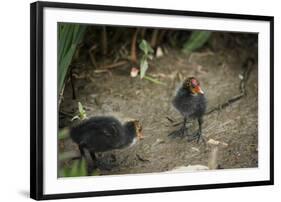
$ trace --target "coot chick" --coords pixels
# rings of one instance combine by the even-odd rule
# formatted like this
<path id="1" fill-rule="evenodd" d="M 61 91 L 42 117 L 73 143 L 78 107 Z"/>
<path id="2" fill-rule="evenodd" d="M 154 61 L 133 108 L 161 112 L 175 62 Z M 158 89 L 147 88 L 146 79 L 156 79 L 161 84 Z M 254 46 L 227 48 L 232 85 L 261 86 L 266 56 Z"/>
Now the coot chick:
<path id="1" fill-rule="evenodd" d="M 183 124 L 181 128 L 177 131 L 175 131 L 169 134 L 169 136 L 179 136 L 183 137 L 185 135 L 189 136 L 189 140 L 193 140 L 197 138 L 198 143 L 200 139 L 202 134 L 202 128 L 203 118 L 202 118 L 206 110 L 207 102 L 198 80 L 194 77 L 189 77 L 184 81 L 182 85 L 178 90 L 172 102 L 173 106 L 181 113 L 184 118 Z M 186 127 L 186 123 L 188 119 L 197 119 L 198 121 L 199 128 L 197 132 L 193 135 L 189 135 L 188 132 L 188 128 Z"/>
<path id="2" fill-rule="evenodd" d="M 137 140 L 143 139 L 142 128 L 141 123 L 137 120 L 133 120 L 126 122 L 122 125 L 116 118 L 108 116 L 102 116 L 98 117 L 93 117 L 75 126 L 70 129 L 70 135 L 73 141 L 78 144 L 81 155 L 85 156 L 84 149 L 87 149 L 91 155 L 93 166 L 97 165 L 96 159 L 95 152 L 103 152 L 115 149 L 121 149 L 134 144 Z"/>

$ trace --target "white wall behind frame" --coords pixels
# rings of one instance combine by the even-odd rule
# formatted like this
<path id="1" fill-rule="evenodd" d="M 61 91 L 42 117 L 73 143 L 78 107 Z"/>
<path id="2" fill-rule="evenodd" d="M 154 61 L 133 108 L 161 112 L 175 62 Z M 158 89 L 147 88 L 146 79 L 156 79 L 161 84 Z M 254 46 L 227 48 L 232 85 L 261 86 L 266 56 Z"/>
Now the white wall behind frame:
<path id="1" fill-rule="evenodd" d="M 0 47 L 1 63 L 0 67 L 1 71 L 0 88 L 1 96 L 0 103 L 2 116 L 0 116 L 1 128 L 1 145 L 0 149 L 1 155 L 0 183 L 1 189 L 0 201 L 31 201 L 28 197 L 29 183 L 29 72 L 29 4 L 32 0 L 15 0 L 13 1 L 3 1 L 0 8 L 2 30 L 1 28 Z M 276 159 L 275 177 L 276 185 L 272 186 L 228 189 L 209 190 L 185 192 L 177 192 L 154 194 L 102 197 L 94 198 L 72 199 L 66 201 L 73 201 L 120 202 L 151 202 L 160 201 L 164 202 L 179 201 L 211 201 L 222 202 L 253 201 L 257 202 L 272 201 L 279 201 L 281 193 L 281 175 L 280 177 L 281 164 L 280 155 L 281 151 L 280 142 L 281 125 L 279 123 L 281 119 L 281 105 L 275 105 L 275 133 L 277 134 L 275 138 L 276 145 L 275 149 Z M 281 94 L 279 88 L 281 85 L 281 68 L 281 58 L 279 57 L 281 50 L 281 17 L 279 1 L 273 1 L 257 0 L 253 1 L 235 0 L 230 1 L 220 0 L 215 0 L 209 1 L 203 0 L 189 1 L 175 0 L 171 1 L 155 0 L 136 0 L 132 1 L 124 0 L 87 0 L 79 1 L 71 0 L 72 2 L 80 3 L 101 4 L 113 4 L 123 6 L 154 7 L 161 8 L 205 11 L 267 15 L 275 15 L 275 88 L 275 103 L 281 103 Z M 11 82 L 11 74 L 13 77 L 14 82 Z M 70 1 L 70 0 L 58 0 L 64 2 Z M 1 166 L 6 162 L 8 166 Z"/>

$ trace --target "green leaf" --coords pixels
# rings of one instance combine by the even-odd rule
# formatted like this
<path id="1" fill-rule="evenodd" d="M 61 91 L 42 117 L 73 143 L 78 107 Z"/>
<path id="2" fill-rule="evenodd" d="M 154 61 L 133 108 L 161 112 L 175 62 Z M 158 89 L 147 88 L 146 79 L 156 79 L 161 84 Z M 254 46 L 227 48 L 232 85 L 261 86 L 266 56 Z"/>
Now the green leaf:
<path id="1" fill-rule="evenodd" d="M 211 35 L 211 32 L 209 31 L 193 31 L 190 37 L 186 43 L 185 43 L 183 47 L 183 51 L 189 53 L 194 51 L 200 48 L 207 42 Z"/>
<path id="2" fill-rule="evenodd" d="M 70 120 L 73 121 L 77 119 L 80 119 L 80 116 L 77 115 L 75 116 Z"/>
<path id="3" fill-rule="evenodd" d="M 81 159 L 83 160 L 77 160 L 73 161 L 73 162 L 69 168 L 64 168 L 60 169 L 59 174 L 60 176 L 65 177 L 74 177 L 83 176 L 87 176 L 87 165 L 85 159 Z"/>
<path id="4" fill-rule="evenodd" d="M 64 129 L 59 130 L 58 135 L 59 140 L 61 140 L 65 139 L 69 137 L 69 129 L 68 128 L 64 128 Z"/>
<path id="5" fill-rule="evenodd" d="M 79 113 L 82 113 L 80 114 L 84 113 L 85 113 L 85 112 L 81 103 L 82 102 L 78 102 L 78 107 Z"/>
<path id="6" fill-rule="evenodd" d="M 82 102 L 78 102 L 79 117 L 79 118 L 83 120 L 87 118 L 86 111 L 84 109 L 83 105 L 80 103 Z"/>
<path id="7" fill-rule="evenodd" d="M 146 55 L 154 53 L 154 51 L 150 45 L 147 41 L 143 39 L 139 45 L 139 47 L 144 53 Z"/>
<path id="8" fill-rule="evenodd" d="M 149 76 L 144 76 L 144 79 L 148 80 L 156 84 L 167 86 L 166 85 L 165 83 L 158 80 Z"/>
<path id="9" fill-rule="evenodd" d="M 141 79 L 144 77 L 146 72 L 148 68 L 148 63 L 146 57 L 144 57 L 141 59 L 140 66 L 140 75 Z"/>

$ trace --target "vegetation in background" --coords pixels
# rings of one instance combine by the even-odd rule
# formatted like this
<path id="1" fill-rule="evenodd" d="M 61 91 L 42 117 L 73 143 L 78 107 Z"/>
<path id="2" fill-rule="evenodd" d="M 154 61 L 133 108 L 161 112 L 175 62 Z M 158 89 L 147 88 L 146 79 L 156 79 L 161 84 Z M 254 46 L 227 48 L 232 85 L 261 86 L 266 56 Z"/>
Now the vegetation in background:
<path id="1" fill-rule="evenodd" d="M 189 53 L 197 50 L 203 46 L 209 39 L 211 35 L 211 32 L 209 31 L 193 31 L 191 35 L 187 41 L 185 43 L 183 47 L 183 51 Z"/>
<path id="2" fill-rule="evenodd" d="M 160 81 L 145 74 L 149 66 L 149 60 L 153 60 L 153 55 L 158 46 L 162 46 L 166 42 L 173 42 L 173 44 L 179 44 L 183 47 L 183 51 L 189 53 L 197 50 L 206 44 L 211 35 L 211 31 L 195 31 L 191 32 L 187 31 L 179 31 L 160 29 L 143 29 L 119 28 L 107 26 L 89 26 L 78 24 L 60 23 L 58 27 L 58 80 L 59 92 L 62 92 L 65 79 L 69 71 L 69 67 L 77 50 L 78 45 L 81 43 L 84 50 L 89 54 L 87 60 L 91 62 L 94 68 L 98 68 L 104 66 L 116 68 L 120 64 L 124 64 L 124 60 L 130 60 L 134 64 L 138 59 L 140 66 L 140 78 L 143 79 L 143 78 L 158 84 L 164 84 Z M 131 50 L 131 57 L 130 54 L 130 48 L 135 47 L 134 43 L 138 40 L 142 40 L 139 44 L 140 54 L 137 54 L 136 48 Z M 105 65 L 105 61 L 109 62 L 111 59 L 113 63 Z"/>
<path id="3" fill-rule="evenodd" d="M 87 119 L 87 115 L 85 110 L 84 109 L 83 104 L 82 106 L 81 102 L 78 102 L 78 115 L 76 115 L 70 120 L 73 121 L 77 119 L 82 120 Z"/>
<path id="4" fill-rule="evenodd" d="M 85 159 L 81 159 L 83 160 L 76 160 L 72 162 L 71 166 L 68 167 L 64 167 L 60 169 L 59 174 L 60 177 L 69 177 L 86 176 L 87 174 L 87 167 Z"/>
<path id="5" fill-rule="evenodd" d="M 85 159 L 83 158 L 80 160 L 74 160 L 71 164 L 70 166 L 66 166 L 62 167 L 59 171 L 59 176 L 62 177 L 75 177 L 84 176 L 88 176 L 89 174 L 87 170 L 87 164 Z M 94 176 L 100 175 L 100 171 L 97 169 L 96 169 L 89 175 Z"/>
<path id="6" fill-rule="evenodd" d="M 82 40 L 86 30 L 86 26 L 85 25 L 75 24 L 71 24 L 59 23 L 58 28 L 58 80 L 59 92 L 61 92 L 65 79 L 67 73 L 73 57 L 77 48 L 77 46 Z"/>
<path id="7" fill-rule="evenodd" d="M 152 60 L 153 59 L 153 55 L 154 51 L 150 44 L 145 40 L 144 39 L 140 42 L 139 47 L 142 51 L 142 55 L 140 61 L 140 78 L 143 79 L 143 78 L 157 84 L 164 85 L 166 84 L 158 80 L 146 75 L 146 72 L 149 66 L 148 60 Z"/>
<path id="8" fill-rule="evenodd" d="M 76 120 L 76 119 L 80 120 L 84 120 L 88 118 L 85 110 L 84 109 L 83 104 L 82 106 L 81 102 L 78 102 L 78 114 L 74 116 L 71 120 L 72 121 Z M 62 128 L 64 129 L 59 130 L 58 135 L 59 140 L 61 140 L 65 139 L 69 137 L 69 129 L 67 128 Z"/>
<path id="9" fill-rule="evenodd" d="M 139 45 L 139 47 L 142 51 L 143 54 L 142 55 L 140 62 L 140 75 L 141 79 L 144 78 L 144 77 L 149 66 L 148 63 L 148 59 L 152 60 L 153 59 L 153 55 L 154 51 L 150 45 L 147 41 L 143 39 Z"/>

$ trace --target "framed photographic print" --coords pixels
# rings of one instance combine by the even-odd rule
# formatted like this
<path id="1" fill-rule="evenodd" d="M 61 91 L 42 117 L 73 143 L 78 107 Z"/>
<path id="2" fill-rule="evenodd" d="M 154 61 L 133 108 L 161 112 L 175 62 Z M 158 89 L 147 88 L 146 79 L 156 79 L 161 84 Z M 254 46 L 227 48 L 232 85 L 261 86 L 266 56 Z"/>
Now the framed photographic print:
<path id="1" fill-rule="evenodd" d="M 193 190 L 264 185 L 273 185 L 273 178 L 273 37 L 274 17 L 264 16 L 124 7 L 50 2 L 36 2 L 31 4 L 31 195 L 36 200 L 111 195 Z"/>

